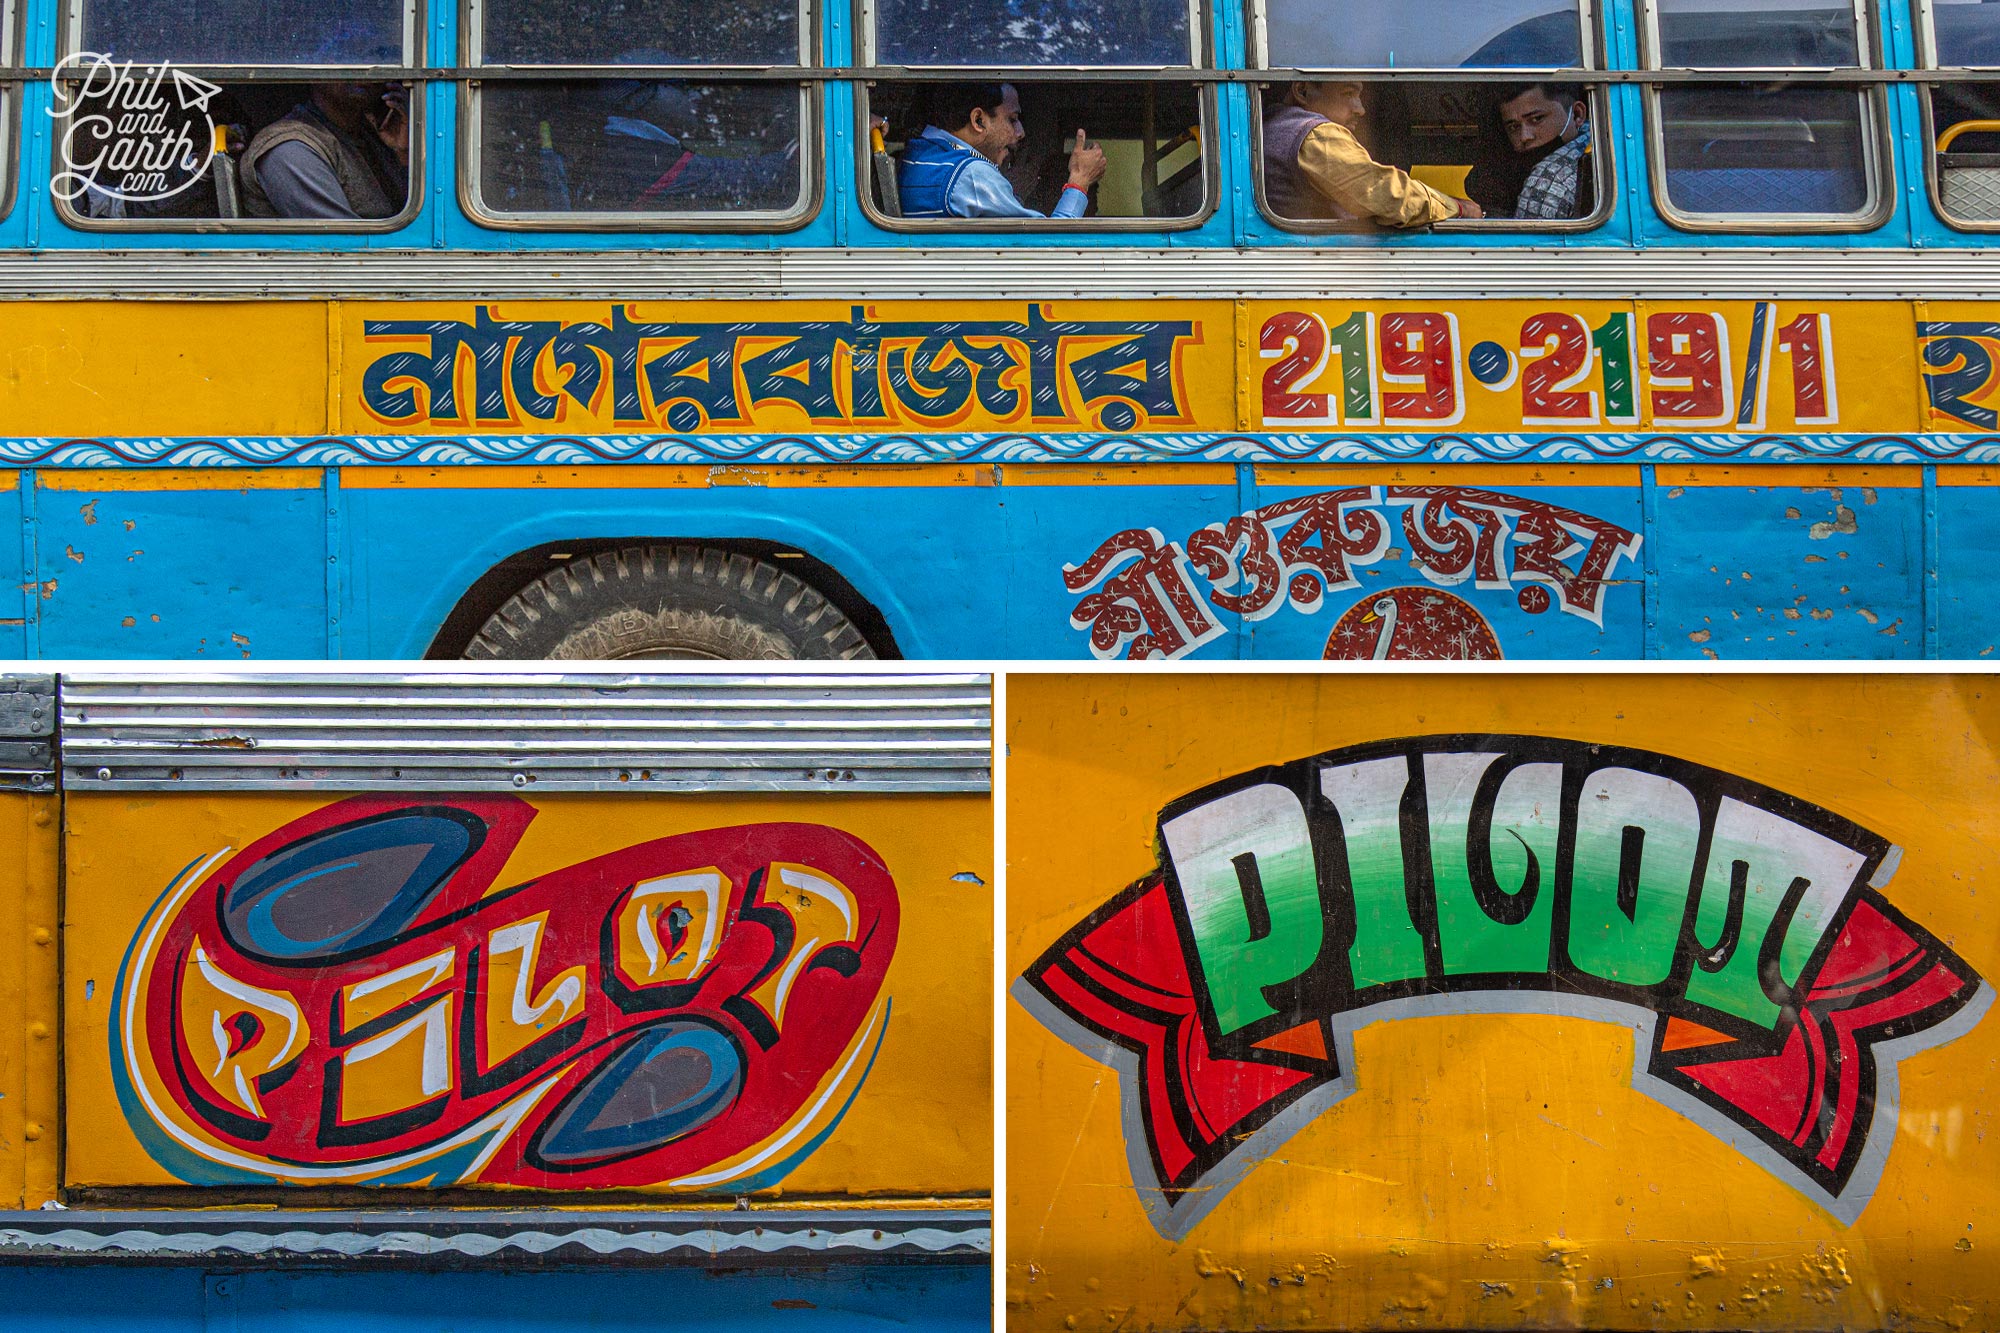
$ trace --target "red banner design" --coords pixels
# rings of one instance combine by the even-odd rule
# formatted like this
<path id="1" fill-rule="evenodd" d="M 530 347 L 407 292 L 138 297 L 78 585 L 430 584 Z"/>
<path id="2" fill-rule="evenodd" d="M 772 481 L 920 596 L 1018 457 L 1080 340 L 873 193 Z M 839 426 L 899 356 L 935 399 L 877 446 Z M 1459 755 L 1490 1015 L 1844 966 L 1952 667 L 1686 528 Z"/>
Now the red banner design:
<path id="1" fill-rule="evenodd" d="M 658 1186 L 739 1191 L 771 1185 L 826 1137 L 864 1079 L 888 1018 L 882 986 L 899 927 L 895 885 L 879 857 L 855 837 L 822 825 L 771 823 L 702 831 L 636 844 L 503 889 L 492 887 L 537 812 L 512 796 L 423 801 L 365 796 L 326 806 L 273 832 L 217 866 L 185 873 L 143 924 L 121 975 L 113 1055 L 129 1119 L 161 1165 L 193 1183 L 500 1184 L 551 1189 Z"/>
<path id="2" fill-rule="evenodd" d="M 1121 1072 L 1134 1173 L 1156 1227 L 1181 1237 L 1265 1154 L 1353 1090 L 1352 1034 L 1362 1026 L 1418 1014 L 1544 1011 L 1626 1025 L 1636 1032 L 1635 1087 L 1712 1131 L 1847 1222 L 1856 1218 L 1877 1185 L 1894 1133 L 1897 1060 L 1953 1038 L 1983 1015 L 1993 993 L 1954 951 L 1892 906 L 1878 888 L 1895 864 L 1887 841 L 1837 816 L 1749 781 L 1662 755 L 1541 737 L 1439 736 L 1380 742 L 1240 775 L 1171 802 L 1161 814 L 1161 866 L 1078 923 L 1025 970 L 1013 992 L 1045 1025 Z M 1683 841 L 1653 855 L 1688 896 L 1664 899 L 1666 952 L 1630 974 L 1573 934 L 1577 902 L 1601 904 L 1638 876 L 1645 822 Z M 1636 805 L 1592 837 L 1588 870 L 1577 808 L 1585 795 L 1643 775 L 1659 779 L 1647 792 L 1702 791 L 1711 802 L 1677 807 L 1708 823 L 1709 865 L 1692 861 L 1700 826 Z M 1408 903 L 1410 937 L 1428 936 L 1400 962 L 1363 951 L 1355 875 L 1390 874 L 1391 896 L 1370 885 L 1370 913 Z M 1378 782 L 1384 823 L 1368 824 L 1355 774 Z M 1543 804 L 1498 798 L 1515 781 L 1551 793 Z M 1482 850 L 1506 842 L 1521 848 L 1504 871 Z M 1727 978 L 1754 965 L 1755 990 L 1726 988 Z M 1468 955 L 1473 940 L 1504 952 Z M 1637 922 L 1640 904 L 1611 908 Z M 1544 893 L 1560 904 L 1534 917 Z M 1364 872 L 1348 859 L 1365 842 Z M 1556 829 L 1574 827 L 1560 855 Z M 1507 810 L 1536 809 L 1527 825 Z M 1488 773 L 1482 785 L 1450 775 Z"/>

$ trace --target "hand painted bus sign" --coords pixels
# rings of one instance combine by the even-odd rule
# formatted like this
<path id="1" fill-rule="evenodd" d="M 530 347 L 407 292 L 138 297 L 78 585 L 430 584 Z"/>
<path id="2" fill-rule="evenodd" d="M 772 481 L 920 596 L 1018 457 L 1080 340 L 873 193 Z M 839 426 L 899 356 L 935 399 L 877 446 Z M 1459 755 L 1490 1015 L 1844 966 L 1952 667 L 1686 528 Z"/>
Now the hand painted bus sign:
<path id="1" fill-rule="evenodd" d="M 443 430 L 720 433 L 1167 432 L 1164 456 L 1185 456 L 1184 432 L 1560 434 L 1578 441 L 1563 457 L 1590 457 L 1593 441 L 1652 430 L 1757 440 L 1771 433 L 1994 430 L 1997 333 L 1989 320 L 1916 321 L 1908 308 L 1843 303 L 1809 306 L 1766 300 L 1663 309 L 1649 303 L 1480 301 L 1433 308 L 1391 303 L 1292 306 L 1267 302 L 918 302 L 884 305 L 675 303 L 362 306 L 350 329 L 360 362 L 341 371 L 353 429 Z M 1855 440 L 1810 452 L 1877 462 L 1879 452 Z M 1496 439 L 1462 459 L 1518 453 L 1525 444 Z M 1737 456 L 1708 446 L 1675 456 Z"/>
<path id="2" fill-rule="evenodd" d="M 1500 642 L 1481 611 L 1446 588 L 1508 592 L 1521 613 L 1536 616 L 1554 608 L 1601 628 L 1608 581 L 1621 563 L 1635 560 L 1642 538 L 1616 524 L 1545 502 L 1493 491 L 1447 486 L 1367 486 L 1315 493 L 1281 501 L 1199 529 L 1183 543 L 1168 542 L 1156 529 L 1127 529 L 1108 538 L 1086 559 L 1063 570 L 1065 589 L 1081 596 L 1069 617 L 1098 658 L 1180 658 L 1225 634 L 1224 623 L 1207 606 L 1255 623 L 1286 607 L 1312 616 L 1360 586 L 1358 570 L 1382 566 L 1393 549 L 1425 585 L 1376 589 L 1336 611 L 1322 656 L 1331 659 L 1469 659 L 1502 657 Z"/>
<path id="3" fill-rule="evenodd" d="M 370 319 L 363 328 L 369 341 L 417 345 L 379 355 L 366 369 L 361 391 L 366 412 L 383 424 L 446 423 L 488 425 L 561 422 L 571 408 L 624 425 L 662 424 L 683 433 L 709 426 L 747 427 L 760 409 L 786 404 L 816 425 L 861 427 L 900 423 L 952 428 L 974 415 L 1022 424 L 1095 425 L 1115 431 L 1186 423 L 1179 349 L 1199 336 L 1197 326 L 1185 321 L 1096 321 L 1053 318 L 1037 303 L 1021 319 L 879 321 L 861 306 L 847 320 L 690 322 L 638 320 L 627 305 L 614 306 L 603 321 L 500 319 L 491 306 L 479 306 L 472 320 Z M 470 393 L 460 383 L 468 365 Z"/>
<path id="4" fill-rule="evenodd" d="M 2000 431 L 2000 324 L 1990 320 L 1939 322 L 1920 321 L 1918 325 L 1930 404 L 1934 412 L 1951 425 L 1985 431 Z"/>
<path id="5" fill-rule="evenodd" d="M 120 968 L 111 1033 L 113 1074 L 127 1119 L 157 1163 L 193 1184 L 508 1185 L 543 1188 L 644 1187 L 743 1192 L 775 1184 L 831 1134 L 868 1073 L 889 1018 L 882 982 L 897 940 L 898 903 L 891 877 L 873 852 L 850 835 L 819 825 L 772 823 L 691 833 L 630 846 L 496 892 L 490 888 L 536 812 L 513 797 L 430 803 L 363 796 L 315 810 L 230 857 L 225 849 L 183 870 L 145 918 Z"/>
<path id="6" fill-rule="evenodd" d="M 1013 993 L 1057 1033 L 1121 1071 L 1129 1160 L 1155 1227 L 1181 1238 L 1266 1155 L 1354 1089 L 1353 1032 L 1375 1022 L 1430 1013 L 1545 1012 L 1622 1023 L 1635 1029 L 1634 1086 L 1727 1141 L 1848 1223 L 1872 1195 L 1896 1132 L 1897 1061 L 1969 1031 L 1993 994 L 1961 959 L 1882 896 L 1901 853 L 1877 835 L 1821 808 L 1730 774 L 1658 754 L 1564 740 L 1494 735 L 1419 737 L 1347 749 L 1234 777 L 1171 803 L 1159 816 L 1160 866 L 1071 929 L 1024 973 Z"/>
<path id="7" fill-rule="evenodd" d="M 1581 315 L 1542 310 L 1523 319 L 1514 346 L 1489 338 L 1465 345 L 1455 314 L 1431 311 L 1355 312 L 1334 326 L 1315 313 L 1288 311 L 1267 318 L 1259 333 L 1260 356 L 1270 363 L 1260 386 L 1264 425 L 1450 427 L 1466 418 L 1466 380 L 1492 394 L 1517 394 L 1521 424 L 1546 427 L 1635 427 L 1641 420 L 1634 315 L 1617 311 L 1595 327 Z M 1756 302 L 1741 363 L 1731 356 L 1728 321 L 1716 311 L 1683 311 L 1648 314 L 1643 347 L 1651 418 L 1663 424 L 1761 430 L 1766 426 L 1773 355 L 1789 358 L 1793 424 L 1826 426 L 1839 420 L 1830 325 L 1826 313 L 1805 311 L 1779 326 L 1774 302 Z M 1335 389 L 1315 390 L 1331 363 L 1338 378 Z"/>

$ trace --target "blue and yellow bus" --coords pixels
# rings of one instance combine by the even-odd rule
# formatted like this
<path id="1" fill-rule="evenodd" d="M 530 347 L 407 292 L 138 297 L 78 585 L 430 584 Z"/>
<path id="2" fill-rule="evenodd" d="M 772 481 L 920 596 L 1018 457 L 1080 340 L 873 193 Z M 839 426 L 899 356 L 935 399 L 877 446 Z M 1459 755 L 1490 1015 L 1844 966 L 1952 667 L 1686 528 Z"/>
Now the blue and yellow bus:
<path id="1" fill-rule="evenodd" d="M 1982 657 L 2000 641 L 1992 488 L 2000 455 L 2000 272 L 1987 243 L 2000 217 L 2000 7 L 1958 0 L 1417 0 L 1391 5 L 1295 0 L 1050 0 L 991 8 L 926 0 L 747 0 L 722 12 L 676 0 L 192 4 L 189 0 L 16 0 L 8 7 L 0 509 L 24 536 L 0 561 L 20 603 L 0 620 L 0 650 L 23 657 L 1604 658 Z M 1365 112 L 1350 139 L 1396 182 L 1484 202 L 1415 229 L 1279 211 L 1265 145 L 1288 107 L 1340 83 Z M 1019 107 L 1023 139 L 1001 158 L 1022 217 L 956 218 L 903 209 L 896 157 L 975 84 Z M 1519 217 L 1524 179 L 1549 148 L 1506 133 L 1522 100 L 1555 104 L 1575 187 L 1567 216 Z M 1054 217 L 1079 131 L 1104 155 L 1081 216 Z"/>

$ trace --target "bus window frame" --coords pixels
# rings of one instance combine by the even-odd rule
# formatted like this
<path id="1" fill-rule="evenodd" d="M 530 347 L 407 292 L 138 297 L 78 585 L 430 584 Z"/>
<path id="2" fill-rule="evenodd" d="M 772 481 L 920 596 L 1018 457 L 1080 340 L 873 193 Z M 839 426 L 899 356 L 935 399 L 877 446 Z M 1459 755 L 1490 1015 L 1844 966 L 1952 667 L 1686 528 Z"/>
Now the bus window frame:
<path id="1" fill-rule="evenodd" d="M 1659 28 L 1660 0 L 1633 0 L 1639 21 L 1641 69 L 1648 72 L 1667 70 L 1699 70 L 1712 73 L 1744 73 L 1744 82 L 1755 82 L 1754 74 L 1775 72 L 1779 74 L 1820 71 L 1829 72 L 1844 70 L 1867 71 L 1876 67 L 1877 54 L 1873 28 L 1874 18 L 1872 0 L 1847 0 L 1856 24 L 1857 62 L 1852 66 L 1719 66 L 1715 67 L 1671 66 L 1664 64 Z"/>
<path id="2" fill-rule="evenodd" d="M 1364 219 L 1330 220 L 1289 218 L 1275 211 L 1267 196 L 1263 138 L 1264 85 L 1252 85 L 1252 173 L 1256 206 L 1265 220 L 1287 232 L 1304 235 L 1363 236 L 1389 239 L 1431 231 L 1467 236 L 1530 236 L 1573 234 L 1595 231 L 1607 222 L 1615 206 L 1616 170 L 1614 136 L 1601 130 L 1608 124 L 1609 99 L 1601 85 L 1586 84 L 1585 93 L 1594 127 L 1590 154 L 1596 175 L 1593 213 L 1579 219 L 1527 220 L 1508 218 L 1453 218 L 1414 228 L 1387 228 Z M 1489 73 L 1451 82 L 1478 83 L 1574 83 L 1579 70 L 1523 70 Z M 1337 82 L 1370 83 L 1364 72 L 1339 72 Z M 1385 81 L 1377 70 L 1375 82 Z"/>
<path id="3" fill-rule="evenodd" d="M 1985 221 L 1961 219 L 1947 211 L 1942 197 L 1939 155 L 1935 148 L 1938 134 L 1935 116 L 1935 89 L 1942 80 L 1928 80 L 1921 85 L 1921 122 L 1926 190 L 1934 216 L 1944 225 L 1954 231 L 1971 234 L 2000 232 L 2000 218 Z M 1935 35 L 1933 5 L 1930 0 L 1912 0 L 1917 69 L 1927 72 L 1989 72 L 2000 69 L 2000 65 L 1944 65 L 1940 62 Z"/>
<path id="4" fill-rule="evenodd" d="M 1219 104 L 1213 81 L 1199 82 L 1201 125 L 1199 145 L 1203 185 L 1202 205 L 1192 214 L 1175 218 L 908 218 L 886 214 L 877 204 L 872 182 L 871 91 L 879 79 L 856 79 L 854 84 L 858 123 L 855 138 L 856 194 L 865 217 L 879 229 L 906 234 L 943 234 L 1160 233 L 1190 231 L 1206 224 L 1221 206 L 1218 146 L 1220 138 Z M 1175 83 L 1177 76 L 1205 72 L 1213 68 L 1213 54 L 1208 36 L 1213 17 L 1210 0 L 1186 0 L 1189 19 L 1189 60 L 1183 65 L 1054 64 L 1029 66 L 963 65 L 916 65 L 899 67 L 931 74 L 954 74 L 1016 85 L 1059 81 L 1064 74 L 1083 74 L 1098 80 L 1131 83 Z M 849 0 L 861 69 L 877 70 L 876 0 Z"/>
<path id="5" fill-rule="evenodd" d="M 304 77 L 291 81 L 302 82 L 329 81 L 357 70 L 377 70 L 391 67 L 376 65 L 309 65 L 261 64 L 250 62 L 224 62 L 180 65 L 183 69 L 206 76 L 211 73 L 223 76 L 273 70 L 324 71 L 329 77 L 318 79 Z M 395 68 L 413 73 L 423 68 L 425 47 L 424 36 L 428 14 L 428 0 L 400 0 L 403 13 L 403 62 Z M 62 54 L 72 54 L 81 50 L 84 9 L 95 0 L 61 0 L 60 29 Z"/>
<path id="6" fill-rule="evenodd" d="M 458 103 L 460 125 L 457 188 L 460 207 L 471 222 L 488 230 L 515 232 L 640 233 L 774 233 L 794 231 L 808 224 L 824 205 L 825 173 L 821 168 L 823 131 L 822 99 L 815 95 L 823 85 L 803 80 L 795 86 L 800 102 L 798 201 L 783 211 L 712 210 L 664 212 L 576 210 L 570 211 L 508 212 L 489 208 L 483 199 L 481 161 L 483 139 L 480 100 L 483 89 L 469 85 L 461 88 Z M 659 76 L 647 67 L 635 67 L 642 77 L 672 78 L 680 81 L 726 83 L 732 80 L 702 76 L 679 67 Z"/>
<path id="7" fill-rule="evenodd" d="M 1565 77 L 1600 69 L 1603 39 L 1598 0 L 1571 0 L 1578 17 L 1578 46 L 1582 64 L 1571 67 L 1456 66 L 1442 67 L 1400 65 L 1376 67 L 1344 66 L 1276 65 L 1270 61 L 1267 10 L 1268 0 L 1247 0 L 1248 39 L 1247 66 L 1253 70 L 1295 70 L 1345 81 L 1365 83 L 1400 74 L 1428 74 L 1462 76 L 1467 83 L 1489 78 L 1495 81 L 1565 81 Z"/>
<path id="8" fill-rule="evenodd" d="M 271 234 L 341 235 L 381 234 L 404 230 L 418 217 L 425 204 L 427 99 L 425 92 L 434 80 L 427 77 L 425 32 L 430 0 L 401 0 L 404 20 L 404 62 L 398 66 L 211 64 L 174 66 L 214 82 L 247 81 L 306 84 L 352 80 L 357 72 L 384 76 L 366 81 L 399 83 L 409 90 L 409 185 L 405 206 L 391 217 L 376 219 L 296 219 L 243 217 L 143 218 L 96 218 L 50 191 L 50 201 L 59 220 L 74 231 L 108 233 L 244 235 Z M 58 60 L 80 50 L 84 6 L 92 0 L 63 0 L 58 24 L 62 39 Z M 51 181 L 58 169 L 52 138 L 49 166 Z"/>
<path id="9" fill-rule="evenodd" d="M 869 133 L 871 81 L 856 81 L 856 195 L 866 217 L 882 230 L 910 234 L 1026 234 L 1044 237 L 1063 234 L 1162 233 L 1196 230 L 1209 221 L 1220 206 L 1220 182 L 1216 146 L 1218 139 L 1218 103 L 1214 81 L 1199 82 L 1201 125 L 1199 144 L 1203 186 L 1202 204 L 1194 213 L 1178 217 L 976 218 L 909 218 L 885 214 L 876 202 L 872 182 L 872 147 Z M 1110 68 L 1124 83 L 1174 83 L 1179 67 Z M 1042 81 L 1040 69 L 1025 75 L 1010 70 L 994 76 L 996 82 L 1023 83 Z M 1074 67 L 1048 67 L 1053 73 L 1077 72 Z"/>
<path id="10" fill-rule="evenodd" d="M 459 7 L 458 39 L 468 68 L 480 69 L 482 76 L 462 83 L 457 100 L 459 152 L 456 175 L 459 206 L 469 220 L 485 229 L 506 232 L 567 232 L 600 234 L 695 233 L 779 233 L 795 231 L 812 222 L 824 204 L 826 180 L 821 89 L 826 85 L 801 75 L 795 83 L 776 76 L 793 65 L 570 65 L 561 63 L 498 65 L 485 64 L 483 34 L 484 0 L 465 0 Z M 799 141 L 799 189 L 796 204 L 782 211 L 709 210 L 664 212 L 601 212 L 588 210 L 510 213 L 487 207 L 481 189 L 482 119 L 480 105 L 485 83 L 506 84 L 511 70 L 535 71 L 562 70 L 577 82 L 592 80 L 669 80 L 694 83 L 729 83 L 731 71 L 757 71 L 759 82 L 781 81 L 797 88 L 801 102 Z M 797 69 L 804 71 L 817 67 L 821 13 L 819 0 L 796 0 L 799 21 Z"/>
<path id="11" fill-rule="evenodd" d="M 1572 0 L 1578 18 L 1580 65 L 1573 67 L 1359 67 L 1275 66 L 1269 63 L 1266 0 L 1247 0 L 1251 69 L 1284 75 L 1251 86 L 1252 114 L 1251 168 L 1256 206 L 1264 219 L 1285 231 L 1303 235 L 1358 235 L 1387 238 L 1429 230 L 1476 235 L 1525 235 L 1572 234 L 1596 230 L 1608 220 L 1614 208 L 1616 182 L 1613 137 L 1609 132 L 1609 98 L 1587 78 L 1603 68 L 1604 37 L 1597 0 Z M 1288 218 L 1276 212 L 1268 200 L 1263 144 L 1264 87 L 1293 81 L 1294 72 L 1322 80 L 1368 84 L 1421 75 L 1427 81 L 1461 83 L 1584 83 L 1593 125 L 1592 154 L 1597 186 L 1594 211 L 1585 218 L 1557 220 L 1476 219 L 1454 218 L 1419 228 L 1387 229 L 1362 218 L 1344 221 Z"/>
<path id="12" fill-rule="evenodd" d="M 7 81 L 0 89 L 0 220 L 10 216 L 18 199 L 20 168 L 24 161 L 21 110 L 25 102 L 26 81 Z M 23 64 L 26 3 L 15 0 L 0 0 L 0 66 L 10 70 L 19 70 Z"/>
<path id="13" fill-rule="evenodd" d="M 1837 76 L 1847 71 L 1864 76 L 1880 66 L 1873 0 L 1847 0 L 1856 18 L 1857 64 L 1853 66 L 1723 67 L 1664 66 L 1658 30 L 1658 0 L 1636 0 L 1642 75 L 1684 71 L 1709 76 L 1702 81 L 1718 84 L 1786 83 L 1791 87 L 1828 86 L 1854 92 L 1860 109 L 1864 178 L 1867 192 L 1862 209 L 1847 214 L 1727 213 L 1695 213 L 1676 208 L 1670 197 L 1666 175 L 1664 119 L 1661 102 L 1662 80 L 1650 80 L 1642 84 L 1648 173 L 1653 205 L 1661 217 L 1676 230 L 1697 234 L 1831 234 L 1871 232 L 1891 220 L 1896 200 L 1887 183 L 1894 159 L 1886 92 L 1879 83 L 1842 84 Z M 1790 77 L 1799 74 L 1836 76 L 1803 83 Z"/>
<path id="14" fill-rule="evenodd" d="M 1149 81 L 1152 76 L 1161 78 L 1175 71 L 1200 71 L 1212 68 L 1214 58 L 1208 38 L 1211 19 L 1210 0 L 1185 0 L 1189 23 L 1189 58 L 1185 65 L 1057 64 L 1026 66 L 983 64 L 943 65 L 909 65 L 900 67 L 928 72 L 973 71 L 984 73 L 997 69 L 1023 73 L 1021 81 L 1033 81 L 1047 74 L 1079 73 L 1130 74 L 1133 82 Z M 850 17 L 856 38 L 855 48 L 865 69 L 879 68 L 879 46 L 877 30 L 877 0 L 851 0 Z"/>

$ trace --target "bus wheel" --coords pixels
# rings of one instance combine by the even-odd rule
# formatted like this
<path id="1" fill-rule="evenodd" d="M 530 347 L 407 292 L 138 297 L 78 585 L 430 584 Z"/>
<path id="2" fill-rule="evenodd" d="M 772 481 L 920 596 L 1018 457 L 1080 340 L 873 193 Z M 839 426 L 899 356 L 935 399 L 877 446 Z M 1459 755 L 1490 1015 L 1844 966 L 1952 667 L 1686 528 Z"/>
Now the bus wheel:
<path id="1" fill-rule="evenodd" d="M 627 547 L 564 563 L 529 584 L 494 612 L 463 653 L 471 659 L 773 659 L 844 660 L 872 659 L 876 655 L 855 625 L 819 591 L 776 566 L 743 554 L 692 545 Z"/>

